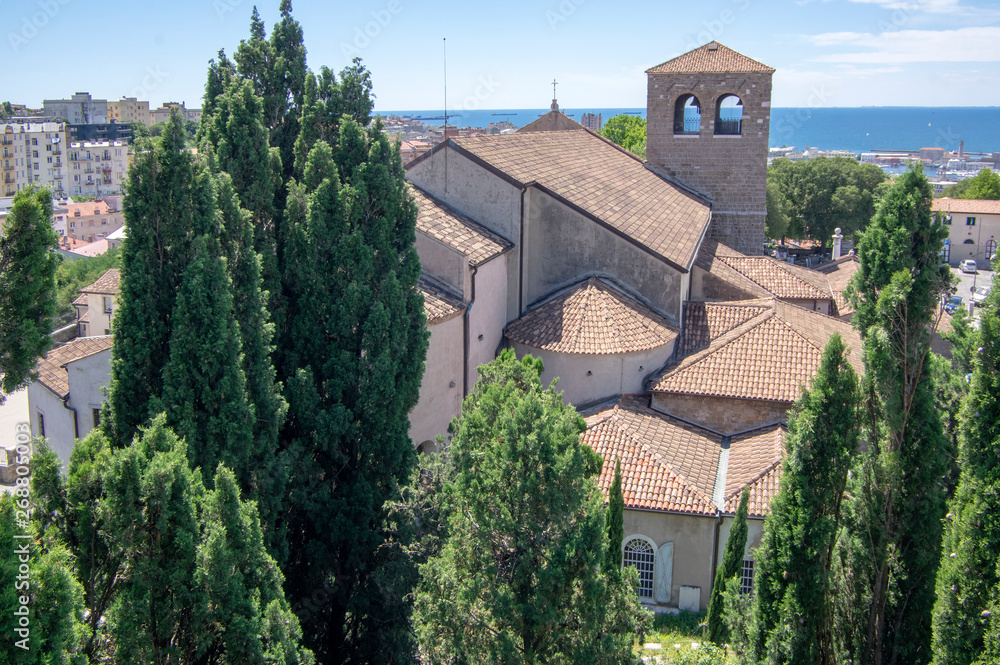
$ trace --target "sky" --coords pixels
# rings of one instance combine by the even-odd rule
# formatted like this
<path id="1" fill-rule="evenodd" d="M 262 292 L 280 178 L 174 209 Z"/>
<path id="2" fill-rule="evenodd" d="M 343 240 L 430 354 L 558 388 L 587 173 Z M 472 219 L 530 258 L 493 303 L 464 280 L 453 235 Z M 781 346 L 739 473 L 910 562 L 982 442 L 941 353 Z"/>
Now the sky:
<path id="1" fill-rule="evenodd" d="M 353 0 L 349 2 L 294 1 L 293 14 L 303 27 L 310 68 L 325 65 L 338 72 L 358 55 L 372 74 L 377 111 L 441 109 L 444 97 L 446 51 L 448 109 L 548 108 L 555 78 L 560 106 L 567 108 L 626 108 L 646 106 L 646 69 L 714 40 L 775 68 L 772 104 L 779 107 L 941 106 L 1000 106 L 1000 4 L 993 0 L 708 0 L 697 2 L 630 0 L 511 0 L 490 3 L 431 0 Z M 0 0 L 1 99 L 38 108 L 44 98 L 65 98 L 80 90 L 108 100 L 134 95 L 156 107 L 167 101 L 185 101 L 188 107 L 200 107 L 208 61 L 223 47 L 230 55 L 248 34 L 251 0 L 183 0 L 150 3 L 107 0 L 99 4 L 82 0 Z M 257 6 L 268 30 L 279 17 L 278 0 Z"/>

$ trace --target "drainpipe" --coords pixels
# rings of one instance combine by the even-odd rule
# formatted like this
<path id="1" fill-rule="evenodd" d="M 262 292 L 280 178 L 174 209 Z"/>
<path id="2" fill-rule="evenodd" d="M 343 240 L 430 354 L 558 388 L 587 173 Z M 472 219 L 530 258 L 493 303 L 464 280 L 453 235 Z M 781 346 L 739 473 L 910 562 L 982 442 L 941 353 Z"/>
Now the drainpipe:
<path id="1" fill-rule="evenodd" d="M 520 206 L 520 214 L 519 249 L 518 309 L 517 314 L 517 319 L 521 316 L 523 309 L 523 280 L 524 264 L 523 260 L 524 252 L 524 227 L 525 219 L 524 204 L 527 187 L 521 189 Z"/>
<path id="2" fill-rule="evenodd" d="M 79 434 L 78 413 L 75 407 L 69 406 L 69 395 L 62 399 L 64 406 L 67 410 L 71 410 L 73 414 L 74 430 L 74 435 L 76 439 L 79 439 Z"/>
<path id="3" fill-rule="evenodd" d="M 470 314 L 476 298 L 475 279 L 478 268 L 478 266 L 472 266 L 471 279 L 471 298 L 466 307 L 464 318 L 464 334 L 463 357 L 463 398 L 469 394 L 468 377 L 468 370 L 471 340 L 470 337 Z"/>
<path id="4" fill-rule="evenodd" d="M 712 556 L 711 581 L 710 592 L 714 587 L 717 571 L 719 543 L 719 536 L 724 517 L 721 508 L 718 511 L 718 518 L 714 530 L 713 551 Z"/>

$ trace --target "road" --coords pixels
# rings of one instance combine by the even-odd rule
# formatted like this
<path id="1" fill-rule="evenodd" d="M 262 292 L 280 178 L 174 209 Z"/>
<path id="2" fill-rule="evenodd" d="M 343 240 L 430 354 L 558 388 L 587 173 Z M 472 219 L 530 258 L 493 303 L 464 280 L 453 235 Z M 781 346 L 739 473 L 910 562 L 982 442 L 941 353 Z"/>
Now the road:
<path id="1" fill-rule="evenodd" d="M 968 307 L 972 293 L 976 287 L 991 285 L 993 280 L 993 270 L 980 269 L 976 274 L 967 274 L 956 268 L 951 269 L 953 276 L 958 277 L 958 282 L 956 294 L 963 297 L 966 307 Z M 973 318 L 978 320 L 979 316 L 978 308 L 974 308 Z"/>

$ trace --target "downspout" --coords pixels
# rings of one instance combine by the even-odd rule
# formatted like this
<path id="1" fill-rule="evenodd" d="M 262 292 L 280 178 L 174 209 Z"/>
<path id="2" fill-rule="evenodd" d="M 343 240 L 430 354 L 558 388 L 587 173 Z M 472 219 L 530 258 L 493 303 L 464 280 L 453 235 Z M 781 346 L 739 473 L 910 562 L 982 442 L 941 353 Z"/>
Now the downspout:
<path id="1" fill-rule="evenodd" d="M 520 227 L 518 243 L 519 245 L 519 257 L 518 306 L 517 317 L 519 318 L 523 312 L 523 280 L 524 264 L 523 260 L 524 250 L 524 225 L 525 221 L 524 204 L 527 187 L 521 189 L 520 206 Z"/>
<path id="2" fill-rule="evenodd" d="M 463 357 L 463 398 L 469 394 L 468 377 L 468 370 L 471 340 L 470 337 L 470 314 L 476 298 L 475 279 L 478 268 L 478 266 L 471 266 L 471 300 L 467 303 L 464 315 L 464 334 Z"/>
<path id="3" fill-rule="evenodd" d="M 68 401 L 70 396 L 68 395 L 62 399 L 65 408 L 73 412 L 74 430 L 74 435 L 76 439 L 79 439 L 79 434 L 78 413 L 75 407 L 69 406 Z"/>
<path id="4" fill-rule="evenodd" d="M 713 552 L 712 557 L 711 580 L 710 593 L 715 584 L 717 572 L 718 559 L 719 541 L 720 532 L 724 517 L 721 509 L 718 509 L 718 516 L 714 531 Z"/>

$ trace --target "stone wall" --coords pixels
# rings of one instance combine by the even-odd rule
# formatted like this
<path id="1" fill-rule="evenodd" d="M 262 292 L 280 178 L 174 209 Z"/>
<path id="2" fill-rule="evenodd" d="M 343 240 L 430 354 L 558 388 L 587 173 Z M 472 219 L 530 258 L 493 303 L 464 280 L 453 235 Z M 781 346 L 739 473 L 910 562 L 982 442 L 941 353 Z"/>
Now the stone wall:
<path id="1" fill-rule="evenodd" d="M 651 407 L 662 412 L 713 430 L 725 435 L 731 435 L 786 419 L 791 403 L 758 400 L 661 393 L 652 393 Z"/>
<path id="2" fill-rule="evenodd" d="M 673 176 L 709 197 L 713 208 L 709 236 L 747 254 L 762 254 L 766 208 L 766 179 L 771 97 L 771 73 L 693 73 L 688 74 L 649 74 L 647 93 L 647 159 L 650 165 Z M 716 102 L 726 93 L 741 97 L 743 113 L 740 135 L 715 135 Z M 698 134 L 674 134 L 674 110 L 678 97 L 692 93 L 699 99 L 701 110 L 701 124 Z"/>

